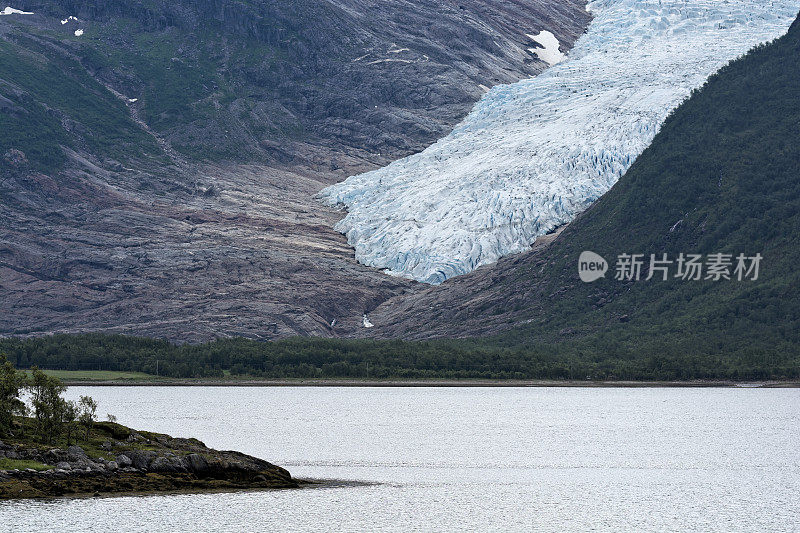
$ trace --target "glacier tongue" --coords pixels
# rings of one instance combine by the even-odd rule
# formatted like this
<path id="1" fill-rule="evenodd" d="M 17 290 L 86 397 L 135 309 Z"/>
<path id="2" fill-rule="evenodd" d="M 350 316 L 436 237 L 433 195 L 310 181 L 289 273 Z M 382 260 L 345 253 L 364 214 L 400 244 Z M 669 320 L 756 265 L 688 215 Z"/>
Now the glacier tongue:
<path id="1" fill-rule="evenodd" d="M 775 38 L 786 32 L 800 8 L 800 2 L 785 0 L 597 0 L 588 5 L 596 18 L 565 60 L 536 77 L 490 90 L 452 133 L 422 152 L 397 161 L 381 169 L 355 176 L 322 191 L 319 196 L 328 204 L 345 206 L 349 213 L 335 228 L 346 234 L 360 262 L 398 275 L 434 284 L 497 260 L 501 256 L 526 250 L 537 237 L 571 220 L 612 186 L 652 140 L 668 113 L 715 71 L 759 43 Z"/>

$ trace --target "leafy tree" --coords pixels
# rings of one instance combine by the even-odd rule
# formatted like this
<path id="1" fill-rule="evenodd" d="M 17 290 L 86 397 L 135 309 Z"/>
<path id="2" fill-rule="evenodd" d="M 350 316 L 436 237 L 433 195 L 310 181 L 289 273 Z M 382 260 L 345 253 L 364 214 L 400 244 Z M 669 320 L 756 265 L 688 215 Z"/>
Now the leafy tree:
<path id="1" fill-rule="evenodd" d="M 78 404 L 79 412 L 79 420 L 86 430 L 85 436 L 85 440 L 89 441 L 90 432 L 97 419 L 96 414 L 97 408 L 97 404 L 95 400 L 88 396 L 81 396 Z"/>
<path id="2" fill-rule="evenodd" d="M 19 401 L 16 406 L 13 413 L 17 417 L 23 419 L 23 423 L 20 423 L 19 428 L 19 437 L 24 437 L 25 433 L 25 428 L 24 419 L 30 417 L 32 412 L 29 406 L 23 401 Z"/>
<path id="3" fill-rule="evenodd" d="M 65 406 L 65 402 L 60 396 L 67 389 L 59 380 L 48 376 L 38 368 L 34 368 L 28 387 L 30 391 L 34 415 L 36 432 L 42 441 L 49 444 L 60 434 Z"/>
<path id="4" fill-rule="evenodd" d="M 13 417 L 25 404 L 19 399 L 20 392 L 25 382 L 24 376 L 17 372 L 11 363 L 7 361 L 5 355 L 0 355 L 0 434 L 11 434 L 13 422 Z"/>
<path id="5" fill-rule="evenodd" d="M 66 431 L 67 446 L 71 445 L 73 427 L 79 415 L 79 407 L 74 401 L 64 401 L 63 400 L 62 419 L 62 423 Z"/>

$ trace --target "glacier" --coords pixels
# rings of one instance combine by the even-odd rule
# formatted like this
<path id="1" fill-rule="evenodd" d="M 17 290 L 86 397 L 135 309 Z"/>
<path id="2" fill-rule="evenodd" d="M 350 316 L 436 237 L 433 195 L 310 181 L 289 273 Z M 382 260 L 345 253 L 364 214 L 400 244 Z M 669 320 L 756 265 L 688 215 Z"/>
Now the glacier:
<path id="1" fill-rule="evenodd" d="M 425 150 L 377 170 L 354 176 L 321 191 L 319 198 L 327 204 L 347 208 L 347 214 L 334 228 L 346 235 L 359 262 L 399 276 L 434 284 L 494 262 L 504 255 L 526 251 L 536 238 L 570 221 L 613 186 L 653 138 L 670 112 L 717 70 L 756 45 L 783 35 L 797 16 L 800 2 L 784 0 L 595 0 L 587 5 L 595 19 L 564 60 L 536 77 L 490 89 L 454 131 Z M 531 34 L 544 35 L 545 28 L 531 28 Z"/>

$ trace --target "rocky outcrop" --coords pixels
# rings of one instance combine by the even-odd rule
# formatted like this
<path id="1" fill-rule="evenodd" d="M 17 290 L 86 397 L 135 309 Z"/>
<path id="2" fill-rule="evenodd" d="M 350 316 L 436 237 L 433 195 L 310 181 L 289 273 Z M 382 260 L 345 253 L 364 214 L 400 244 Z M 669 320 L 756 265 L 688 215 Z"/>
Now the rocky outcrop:
<path id="1" fill-rule="evenodd" d="M 178 491 L 182 490 L 291 488 L 299 486 L 299 482 L 293 479 L 288 471 L 263 460 L 237 452 L 211 450 L 195 439 L 181 439 L 159 434 L 139 433 L 115 424 L 103 423 L 98 429 L 109 433 L 109 439 L 90 454 L 78 445 L 61 448 L 51 448 L 30 443 L 0 443 L 0 461 L 7 458 L 13 466 L 19 460 L 39 467 L 0 470 L 0 499 L 57 496 L 72 494 Z M 122 436 L 127 430 L 129 435 L 120 441 L 112 436 Z"/>

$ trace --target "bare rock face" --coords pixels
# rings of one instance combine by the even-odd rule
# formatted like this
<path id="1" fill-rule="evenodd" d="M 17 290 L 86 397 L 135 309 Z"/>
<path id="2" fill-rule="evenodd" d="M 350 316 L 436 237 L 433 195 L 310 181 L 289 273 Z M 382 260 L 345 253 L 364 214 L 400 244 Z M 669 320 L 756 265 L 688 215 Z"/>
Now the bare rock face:
<path id="1" fill-rule="evenodd" d="M 233 335 L 267 339 L 297 335 L 338 336 L 360 326 L 363 315 L 394 296 L 418 292 L 420 285 L 358 265 L 344 237 L 331 229 L 343 213 L 319 204 L 313 196 L 325 186 L 419 150 L 446 133 L 490 86 L 532 76 L 547 68 L 531 51 L 529 34 L 545 29 L 555 34 L 566 52 L 590 22 L 583 0 L 374 2 L 365 0 L 244 2 L 194 1 L 118 2 L 61 0 L 43 5 L 30 1 L 15 7 L 37 12 L 23 19 L 0 18 L 0 41 L 30 65 L 35 84 L 25 85 L 20 75 L 0 69 L 0 111 L 12 121 L 0 143 L 0 254 L 0 335 L 35 335 L 57 332 L 115 332 L 195 342 Z M 59 22 L 72 14 L 93 39 L 76 38 L 70 25 Z M 44 89 L 50 82 L 81 97 L 58 99 Z M 197 40 L 198 28 L 210 37 Z"/>

